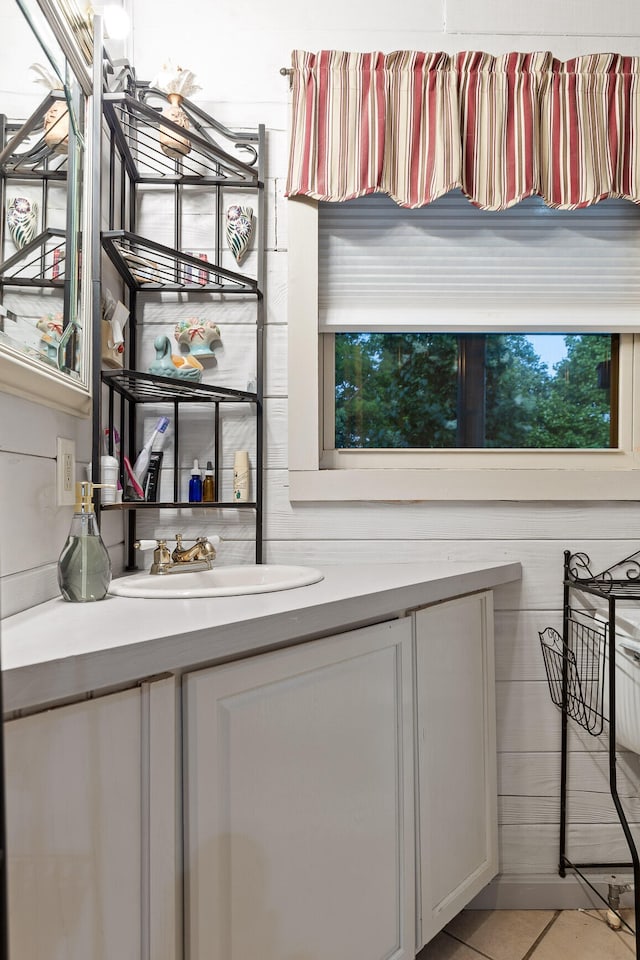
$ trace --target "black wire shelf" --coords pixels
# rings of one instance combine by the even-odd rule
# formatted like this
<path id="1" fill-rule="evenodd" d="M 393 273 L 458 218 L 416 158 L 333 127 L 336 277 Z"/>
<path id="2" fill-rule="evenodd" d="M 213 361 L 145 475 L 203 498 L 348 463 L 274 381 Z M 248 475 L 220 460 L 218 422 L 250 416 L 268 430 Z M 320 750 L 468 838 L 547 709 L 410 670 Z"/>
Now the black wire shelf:
<path id="1" fill-rule="evenodd" d="M 23 179 L 54 180 L 66 180 L 68 167 L 67 155 L 57 153 L 45 143 L 43 124 L 44 116 L 56 101 L 65 98 L 52 93 L 47 95 L 27 120 L 22 123 L 5 123 L 5 143 L 0 151 L 0 165 L 4 174 Z"/>
<path id="2" fill-rule="evenodd" d="M 640 550 L 596 574 L 592 572 L 590 559 L 586 553 L 578 553 L 570 555 L 567 564 L 567 584 L 578 588 L 583 591 L 608 599 L 616 599 L 629 600 L 640 599 Z"/>
<path id="3" fill-rule="evenodd" d="M 124 501 L 120 503 L 101 504 L 101 510 L 122 511 L 144 509 L 226 509 L 255 510 L 257 504 L 253 501 L 203 501 L 199 502 L 173 501 Z"/>
<path id="4" fill-rule="evenodd" d="M 57 228 L 48 228 L 2 263 L 0 270 L 0 282 L 18 286 L 47 287 L 63 287 L 65 282 L 66 242 L 65 230 Z"/>
<path id="5" fill-rule="evenodd" d="M 104 99 L 104 113 L 121 157 L 130 177 L 134 182 L 161 183 L 175 181 L 214 185 L 224 184 L 230 187 L 256 187 L 258 183 L 258 171 L 253 165 L 257 158 L 255 133 L 234 132 L 215 122 L 188 99 L 183 99 L 180 105 L 189 122 L 189 128 L 182 127 L 161 114 L 162 105 L 169 101 L 162 92 L 147 88 L 140 90 L 138 97 L 120 93 L 106 95 Z M 188 152 L 176 159 L 164 153 L 161 137 L 166 132 L 188 142 Z M 245 155 L 248 163 L 230 153 L 226 146 Z"/>
<path id="6" fill-rule="evenodd" d="M 129 401 L 136 403 L 192 403 L 257 402 L 257 393 L 176 379 L 130 370 L 104 370 L 101 375 L 103 383 Z"/>
<path id="7" fill-rule="evenodd" d="M 218 265 L 157 243 L 145 237 L 123 230 L 103 231 L 102 245 L 121 277 L 130 289 L 145 291 L 216 293 L 258 295 L 257 280 L 229 270 Z"/>

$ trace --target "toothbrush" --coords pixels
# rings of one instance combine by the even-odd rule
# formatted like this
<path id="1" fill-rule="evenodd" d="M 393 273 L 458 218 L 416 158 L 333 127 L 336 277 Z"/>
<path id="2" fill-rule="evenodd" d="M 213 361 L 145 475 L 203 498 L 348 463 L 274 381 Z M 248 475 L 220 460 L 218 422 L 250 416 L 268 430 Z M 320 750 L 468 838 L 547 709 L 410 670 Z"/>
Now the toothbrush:
<path id="1" fill-rule="evenodd" d="M 132 500 L 144 500 L 144 492 L 138 481 L 134 471 L 129 460 L 125 455 L 124 460 L 124 466 L 127 479 L 127 497 Z"/>
<path id="2" fill-rule="evenodd" d="M 151 435 L 140 452 L 133 466 L 133 471 L 139 484 L 142 488 L 144 479 L 148 469 L 152 447 L 157 436 L 164 434 L 169 424 L 169 417 L 163 416 L 158 421 Z"/>

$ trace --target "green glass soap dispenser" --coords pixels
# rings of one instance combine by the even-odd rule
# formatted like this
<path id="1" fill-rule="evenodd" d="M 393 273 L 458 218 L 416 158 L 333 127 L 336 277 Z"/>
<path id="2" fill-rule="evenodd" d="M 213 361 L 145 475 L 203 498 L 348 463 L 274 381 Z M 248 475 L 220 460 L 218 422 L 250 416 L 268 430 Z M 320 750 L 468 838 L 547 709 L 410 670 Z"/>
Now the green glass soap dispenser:
<path id="1" fill-rule="evenodd" d="M 71 602 L 88 602 L 102 600 L 106 595 L 111 579 L 111 562 L 108 552 L 100 535 L 93 503 L 93 488 L 103 485 L 94 484 L 89 481 L 76 482 L 76 503 L 70 531 L 58 561 L 58 584 L 64 599 Z"/>

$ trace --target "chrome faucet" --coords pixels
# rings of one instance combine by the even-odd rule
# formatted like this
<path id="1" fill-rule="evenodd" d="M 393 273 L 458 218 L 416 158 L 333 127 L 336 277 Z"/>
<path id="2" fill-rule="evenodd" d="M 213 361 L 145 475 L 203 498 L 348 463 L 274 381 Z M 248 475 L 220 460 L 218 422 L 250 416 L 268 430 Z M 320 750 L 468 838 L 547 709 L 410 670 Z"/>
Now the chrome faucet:
<path id="1" fill-rule="evenodd" d="M 183 547 L 181 534 L 176 534 L 176 547 L 170 552 L 165 539 L 160 539 L 155 542 L 153 560 L 149 573 L 163 575 L 178 567 L 191 567 L 204 565 L 210 570 L 216 557 L 216 551 L 210 540 L 204 537 L 198 537 L 194 543 L 188 548 Z M 136 549 L 144 549 L 153 545 L 153 541 L 136 541 L 135 545 Z M 215 540 L 220 541 L 216 536 Z"/>

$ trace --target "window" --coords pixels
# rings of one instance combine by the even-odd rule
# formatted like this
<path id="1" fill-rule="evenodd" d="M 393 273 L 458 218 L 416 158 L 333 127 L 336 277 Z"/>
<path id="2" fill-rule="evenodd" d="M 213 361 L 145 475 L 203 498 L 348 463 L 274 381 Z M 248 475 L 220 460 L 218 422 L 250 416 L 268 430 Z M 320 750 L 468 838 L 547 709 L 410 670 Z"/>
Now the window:
<path id="1" fill-rule="evenodd" d="M 353 499 L 636 499 L 640 488 L 634 439 L 633 400 L 637 354 L 633 332 L 640 323 L 640 270 L 640 219 L 633 203 L 610 201 L 582 211 L 551 211 L 535 198 L 498 215 L 476 210 L 468 201 L 448 195 L 429 207 L 407 212 L 381 197 L 325 206 L 302 198 L 289 202 L 290 484 L 292 500 Z M 436 231 L 415 229 L 441 202 Z M 402 219 L 409 223 L 409 233 L 402 237 Z M 317 210 L 329 207 L 326 224 Z M 483 218 L 474 226 L 466 213 Z"/>
<path id="2" fill-rule="evenodd" d="M 328 445 L 337 449 L 437 449 L 441 448 L 544 449 L 608 449 L 617 447 L 617 373 L 618 337 L 609 335 L 580 334 L 574 335 L 544 334 L 533 337 L 523 334 L 451 334 L 410 332 L 406 333 L 339 333 L 334 335 L 334 414 L 325 429 L 334 428 Z"/>

